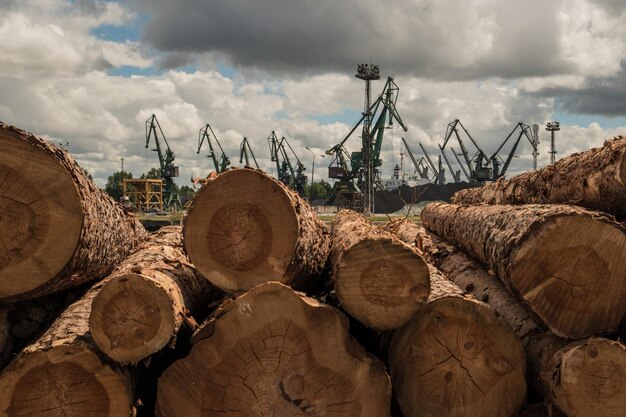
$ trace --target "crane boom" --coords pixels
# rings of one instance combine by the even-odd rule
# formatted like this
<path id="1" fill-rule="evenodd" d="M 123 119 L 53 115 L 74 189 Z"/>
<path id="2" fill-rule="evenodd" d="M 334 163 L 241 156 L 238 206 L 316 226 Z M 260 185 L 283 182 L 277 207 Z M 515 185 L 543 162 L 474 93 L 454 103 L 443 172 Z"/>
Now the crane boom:
<path id="1" fill-rule="evenodd" d="M 175 156 L 171 150 L 155 114 L 152 114 L 152 116 L 146 120 L 145 126 L 146 132 L 146 140 L 145 147 L 148 148 L 152 138 L 155 143 L 155 149 L 151 149 L 157 152 L 159 163 L 161 177 L 165 184 L 164 190 L 166 207 L 171 208 L 175 208 L 176 203 L 181 208 L 182 204 L 176 185 L 172 179 L 179 176 L 179 167 L 173 164 Z M 159 138 L 159 134 L 165 145 L 165 154 L 163 151 L 161 143 Z"/>
<path id="2" fill-rule="evenodd" d="M 216 173 L 221 173 L 225 171 L 229 168 L 230 164 L 230 159 L 226 155 L 221 145 L 211 127 L 208 122 L 204 127 L 200 129 L 199 134 L 197 153 L 200 153 L 201 148 L 205 140 L 209 147 L 209 155 L 206 156 L 211 158 L 215 168 Z M 219 160 L 211 141 L 211 136 L 213 137 L 219 149 L 220 153 Z"/>
<path id="3" fill-rule="evenodd" d="M 252 157 L 252 159 L 256 168 L 259 169 L 259 167 L 253 152 L 246 137 L 244 137 L 242 142 L 240 146 L 240 156 L 239 163 L 243 163 L 245 158 L 245 166 L 251 166 L 250 164 L 249 157 Z"/>

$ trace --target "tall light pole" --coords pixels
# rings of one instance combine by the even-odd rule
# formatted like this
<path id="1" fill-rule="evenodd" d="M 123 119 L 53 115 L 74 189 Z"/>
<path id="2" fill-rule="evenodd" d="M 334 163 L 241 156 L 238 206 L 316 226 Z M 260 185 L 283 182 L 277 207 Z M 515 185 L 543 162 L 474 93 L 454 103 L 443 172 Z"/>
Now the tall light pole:
<path id="1" fill-rule="evenodd" d="M 363 181 L 360 185 L 363 193 L 362 208 L 364 215 L 371 215 L 374 210 L 374 166 L 372 158 L 372 142 L 371 133 L 372 113 L 370 109 L 371 103 L 371 81 L 380 79 L 379 69 L 378 65 L 359 64 L 357 68 L 357 73 L 355 76 L 365 82 L 365 92 L 364 109 L 363 113 L 364 119 L 362 137 L 362 153 Z"/>
<path id="2" fill-rule="evenodd" d="M 304 147 L 311 153 L 312 157 L 312 166 L 311 185 L 314 184 L 314 177 L 315 161 L 315 157 L 317 156 L 312 149 L 311 150 L 308 146 Z M 318 155 L 323 158 L 326 156 L 324 155 L 320 155 L 322 154 Z"/>
<path id="3" fill-rule="evenodd" d="M 551 143 L 550 160 L 550 164 L 554 164 L 555 162 L 556 149 L 555 148 L 555 132 L 560 130 L 560 123 L 556 121 L 552 121 L 554 122 L 548 122 L 546 125 L 546 130 L 551 132 Z"/>

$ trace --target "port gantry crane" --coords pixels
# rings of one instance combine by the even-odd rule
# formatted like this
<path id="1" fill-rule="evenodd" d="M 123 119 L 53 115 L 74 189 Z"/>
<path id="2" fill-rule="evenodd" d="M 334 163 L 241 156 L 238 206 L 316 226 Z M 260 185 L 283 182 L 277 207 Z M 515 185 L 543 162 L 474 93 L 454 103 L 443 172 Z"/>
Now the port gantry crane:
<path id="1" fill-rule="evenodd" d="M 424 161 L 424 156 L 418 162 L 404 137 L 401 137 L 402 141 L 413 164 L 415 169 L 414 172 L 418 174 L 420 178 L 429 180 L 430 178 L 428 174 L 429 166 Z"/>
<path id="2" fill-rule="evenodd" d="M 175 183 L 173 178 L 179 176 L 179 167 L 173 164 L 175 157 L 174 153 L 172 152 L 154 113 L 145 123 L 146 133 L 146 141 L 145 148 L 149 148 L 150 140 L 154 136 L 155 148 L 151 151 L 156 151 L 158 156 L 160 167 L 160 172 L 161 178 L 164 183 L 164 202 L 166 207 L 170 209 L 174 209 L 182 207 L 182 203 Z M 165 145 L 165 151 L 164 153 L 159 137 L 159 133 Z"/>
<path id="3" fill-rule="evenodd" d="M 504 176 L 516 152 L 522 137 L 525 136 L 530 143 L 533 149 L 533 156 L 535 161 L 537 155 L 538 137 L 531 132 L 531 127 L 521 122 L 517 123 L 513 130 L 504 140 L 495 152 L 490 157 L 485 153 L 459 120 L 455 119 L 454 121 L 448 124 L 443 144 L 439 146 L 442 155 L 456 182 L 460 182 L 460 171 L 454 171 L 445 153 L 445 149 L 451 138 L 454 134 L 461 150 L 460 154 L 455 152 L 451 145 L 450 148 L 465 176 L 469 182 L 477 182 L 494 181 Z M 518 132 L 518 137 L 514 142 L 510 152 L 505 160 L 499 155 L 505 145 L 513 136 L 515 132 Z M 476 149 L 476 152 L 471 158 L 468 152 L 466 146 L 459 133 L 459 126 Z M 463 161 L 458 157 L 463 156 Z"/>
<path id="4" fill-rule="evenodd" d="M 378 72 L 378 66 L 372 66 L 369 70 L 360 65 L 357 77 L 366 80 L 366 105 L 361 117 L 341 142 L 325 152 L 332 157 L 329 168 L 329 178 L 337 179 L 328 202 L 360 211 L 371 212 L 373 208 L 373 195 L 374 187 L 383 189 L 380 177 L 380 167 L 382 163 L 380 157 L 385 129 L 392 127 L 395 119 L 405 132 L 408 130 L 397 111 L 396 106 L 399 88 L 392 78 L 388 77 L 382 93 L 373 103 L 369 104 L 369 81 L 366 74 L 360 73 L 369 71 L 371 76 L 375 76 Z M 349 153 L 345 146 L 346 142 L 363 122 L 361 151 Z M 375 119 L 375 124 L 370 123 Z"/>
<path id="5" fill-rule="evenodd" d="M 433 162 L 430 156 L 420 141 L 418 143 L 423 153 L 425 158 L 428 165 L 434 173 L 434 178 L 433 182 L 438 185 L 441 185 L 445 184 L 445 170 L 442 165 L 441 161 L 441 157 L 439 155 L 437 167 Z"/>
<path id="6" fill-rule="evenodd" d="M 256 168 L 259 169 L 259 167 L 253 152 L 247 139 L 247 137 L 244 137 L 241 143 L 240 148 L 240 156 L 239 163 L 244 163 L 245 159 L 245 166 L 249 166 L 251 167 L 249 158 L 251 157 L 253 161 Z"/>
<path id="7" fill-rule="evenodd" d="M 200 129 L 197 150 L 198 155 L 205 140 L 209 148 L 209 153 L 207 157 L 211 158 L 217 174 L 219 174 L 230 168 L 230 160 L 224 151 L 209 123 L 207 123 L 204 127 Z M 219 149 L 219 158 L 214 148 L 210 137 L 212 136 Z"/>
<path id="8" fill-rule="evenodd" d="M 267 139 L 270 152 L 271 161 L 276 164 L 277 176 L 279 180 L 289 187 L 295 190 L 300 196 L 304 196 L 305 188 L 307 181 L 307 176 L 303 173 L 306 169 L 291 146 L 284 136 L 279 140 L 275 132 L 273 130 Z M 286 148 L 288 148 L 296 162 L 295 169 L 290 159 Z"/>

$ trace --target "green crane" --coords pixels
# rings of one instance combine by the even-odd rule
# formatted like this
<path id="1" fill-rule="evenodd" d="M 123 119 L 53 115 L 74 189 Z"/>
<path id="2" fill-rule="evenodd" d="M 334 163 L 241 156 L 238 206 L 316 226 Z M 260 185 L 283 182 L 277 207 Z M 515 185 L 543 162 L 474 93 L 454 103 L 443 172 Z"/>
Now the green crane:
<path id="1" fill-rule="evenodd" d="M 230 166 L 230 160 L 226 154 L 211 127 L 208 123 L 199 131 L 199 136 L 197 152 L 199 154 L 203 143 L 206 141 L 209 147 L 209 154 L 206 156 L 212 159 L 215 168 L 215 172 L 219 174 L 227 170 Z M 211 139 L 211 135 L 220 151 L 219 158 L 215 151 Z"/>
<path id="2" fill-rule="evenodd" d="M 363 188 L 367 177 L 371 176 L 377 189 L 383 189 L 380 174 L 380 168 L 383 162 L 380 157 L 385 130 L 392 127 L 395 119 L 405 132 L 409 129 L 402 120 L 396 108 L 399 88 L 393 79 L 389 76 L 381 94 L 372 104 L 343 139 L 343 140 L 325 152 L 332 157 L 329 168 L 329 178 L 337 180 L 328 202 L 334 204 L 359 210 L 363 210 L 361 201 Z M 373 172 L 367 173 L 368 168 L 364 162 L 365 148 L 361 147 L 359 151 L 348 153 L 345 144 L 367 117 L 375 120 L 369 133 L 371 139 L 371 157 Z"/>
<path id="3" fill-rule="evenodd" d="M 151 151 L 156 151 L 158 156 L 160 167 L 160 173 L 164 186 L 164 206 L 170 209 L 182 208 L 182 204 L 176 184 L 174 182 L 173 178 L 179 176 L 179 167 L 173 164 L 175 157 L 174 153 L 172 152 L 155 115 L 154 114 L 145 122 L 146 138 L 145 148 L 149 148 L 150 140 L 154 136 L 155 148 Z M 159 137 L 159 133 L 165 145 L 165 154 L 163 151 Z"/>
<path id="4" fill-rule="evenodd" d="M 303 197 L 307 181 L 307 176 L 303 173 L 306 169 L 297 156 L 297 155 L 284 136 L 279 140 L 275 132 L 273 130 L 267 139 L 270 152 L 271 161 L 276 164 L 277 176 L 279 180 L 289 187 L 297 191 Z M 288 148 L 296 162 L 296 166 L 294 167 L 289 157 Z"/>
<path id="5" fill-rule="evenodd" d="M 249 157 L 251 157 L 253 161 L 256 168 L 259 169 L 259 167 L 253 152 L 246 137 L 244 137 L 242 142 L 240 146 L 240 157 L 239 162 L 243 164 L 245 159 L 245 166 L 251 166 L 250 163 Z"/>

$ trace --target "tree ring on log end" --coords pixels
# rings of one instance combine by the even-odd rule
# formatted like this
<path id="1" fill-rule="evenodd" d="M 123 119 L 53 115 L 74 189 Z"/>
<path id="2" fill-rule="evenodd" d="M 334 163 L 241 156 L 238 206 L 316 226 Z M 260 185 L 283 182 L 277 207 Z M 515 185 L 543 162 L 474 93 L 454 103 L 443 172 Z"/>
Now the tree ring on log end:
<path id="1" fill-rule="evenodd" d="M 0 147 L 3 153 L 0 165 L 0 298 L 6 298 L 24 293 L 37 288 L 58 274 L 70 260 L 78 243 L 82 227 L 83 217 L 80 199 L 71 175 L 58 160 L 40 148 L 28 143 L 18 135 L 3 128 L 0 132 Z"/>
<path id="2" fill-rule="evenodd" d="M 335 309 L 308 298 L 303 298 L 286 286 L 275 282 L 269 282 L 258 286 L 218 309 L 210 326 L 204 326 L 197 334 L 190 354 L 170 366 L 160 378 L 157 399 L 157 415 L 164 417 L 210 416 L 221 415 L 246 416 L 272 416 L 382 417 L 389 416 L 390 400 L 390 382 L 382 363 L 366 354 L 349 336 L 346 318 Z"/>
<path id="3" fill-rule="evenodd" d="M 102 351 L 113 360 L 123 363 L 135 363 L 145 357 L 160 350 L 168 343 L 175 332 L 175 318 L 171 300 L 166 291 L 152 280 L 139 274 L 128 273 L 113 280 L 104 285 L 93 300 L 90 318 L 90 330 L 95 342 Z"/>
<path id="4" fill-rule="evenodd" d="M 206 387 L 202 397 L 202 405 L 203 415 L 208 417 L 221 411 L 223 404 L 229 404 L 229 408 L 237 408 L 241 415 L 257 416 L 272 415 L 288 415 L 301 416 L 316 415 L 325 416 L 344 415 L 348 408 L 339 406 L 334 409 L 332 405 L 353 402 L 353 408 L 348 415 L 361 416 L 361 410 L 355 399 L 354 387 L 351 381 L 327 367 L 320 364 L 312 354 L 311 345 L 305 330 L 285 317 L 268 323 L 252 334 L 236 341 L 230 350 L 224 352 L 221 361 L 214 367 L 208 370 Z M 225 382 L 222 376 L 233 373 L 242 377 Z M 251 340 L 264 341 L 253 345 Z M 240 397 L 241 392 L 247 392 L 244 397 Z"/>
<path id="5" fill-rule="evenodd" d="M 593 338 L 584 344 L 566 352 L 561 361 L 560 369 L 561 373 L 561 383 L 568 409 L 575 410 L 579 415 L 590 416 L 617 417 L 623 415 L 626 403 L 626 347 L 618 342 L 600 338 Z"/>
<path id="6" fill-rule="evenodd" d="M 343 308 L 351 315 L 369 327 L 378 330 L 389 330 L 399 327 L 412 317 L 428 297 L 430 286 L 428 267 L 422 258 L 409 248 L 390 239 L 374 239 L 361 241 L 342 254 L 334 273 L 335 290 Z"/>
<path id="7" fill-rule="evenodd" d="M 295 253 L 300 227 L 296 211 L 288 195 L 270 177 L 251 169 L 228 170 L 205 185 L 197 194 L 185 218 L 183 230 L 185 249 L 190 259 L 199 272 L 217 286 L 227 291 L 247 290 L 261 283 L 272 280 L 288 283 L 296 277 L 287 276 L 289 266 Z"/>
<path id="8" fill-rule="evenodd" d="M 236 271 L 249 271 L 260 265 L 267 257 L 272 244 L 272 230 L 265 216 L 257 206 L 252 204 L 232 204 L 220 208 L 215 214 L 211 220 L 209 227 L 211 231 L 211 235 L 208 240 L 209 251 L 213 257 L 226 268 Z M 221 237 L 216 240 L 216 236 Z"/>
<path id="9" fill-rule="evenodd" d="M 0 376 L 0 414 L 15 417 L 28 416 L 49 417 L 111 417 L 130 414 L 132 404 L 124 378 L 109 367 L 104 365 L 94 352 L 75 346 L 59 346 L 46 351 L 40 351 L 23 355 Z"/>
<path id="10" fill-rule="evenodd" d="M 582 338 L 601 331 L 616 328 L 626 312 L 626 280 L 626 236 L 620 229 L 586 215 L 568 215 L 551 218 L 533 229 L 511 258 L 509 273 L 512 286 L 519 292 L 529 306 L 554 333 L 560 336 L 574 339 Z"/>
<path id="11" fill-rule="evenodd" d="M 427 416 L 466 417 L 500 416 L 513 415 L 523 402 L 526 394 L 525 373 L 525 356 L 519 340 L 505 322 L 497 317 L 493 310 L 483 303 L 458 297 L 444 297 L 428 303 L 402 328 L 394 333 L 389 353 L 392 380 L 397 399 L 404 415 L 415 417 Z"/>

